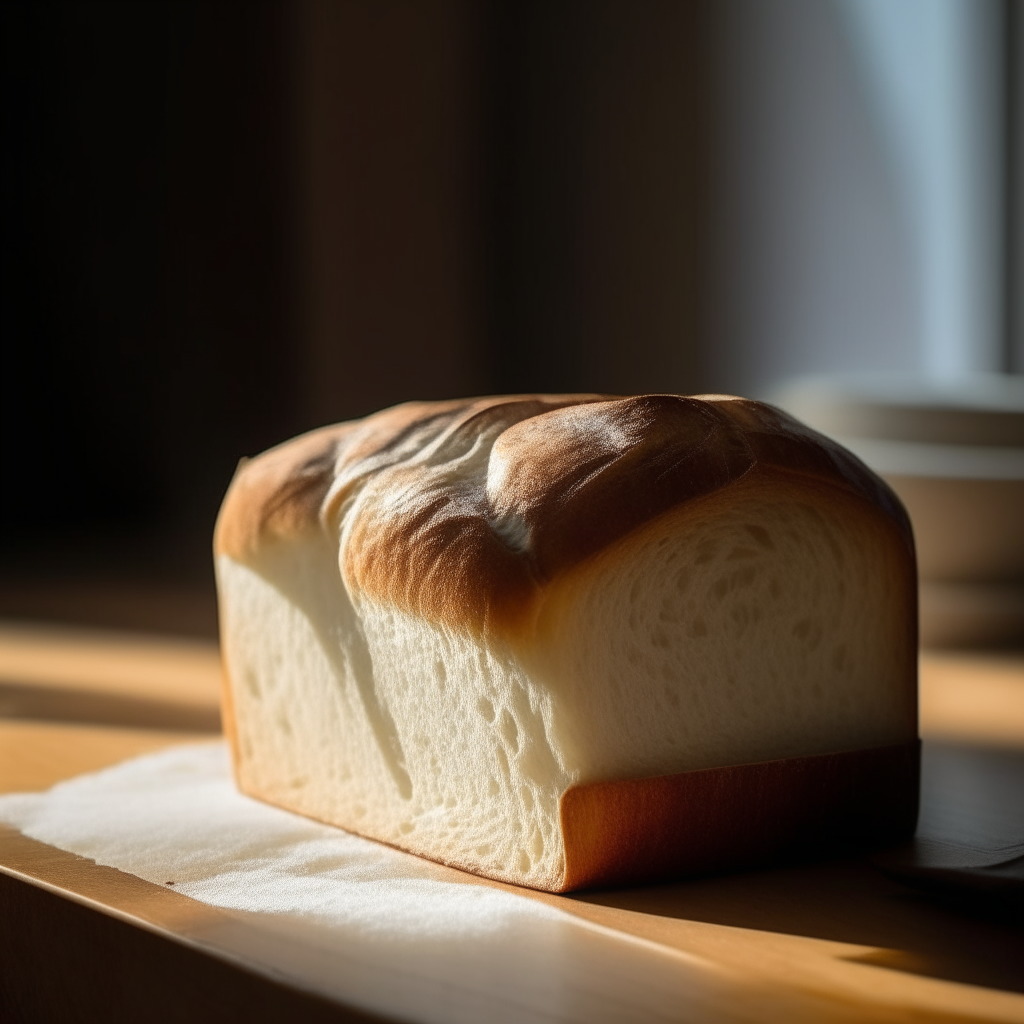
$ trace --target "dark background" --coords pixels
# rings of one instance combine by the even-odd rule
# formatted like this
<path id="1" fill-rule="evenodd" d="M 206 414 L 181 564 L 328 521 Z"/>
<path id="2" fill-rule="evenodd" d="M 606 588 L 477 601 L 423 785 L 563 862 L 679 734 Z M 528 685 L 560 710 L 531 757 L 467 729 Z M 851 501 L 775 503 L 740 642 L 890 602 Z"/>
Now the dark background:
<path id="1" fill-rule="evenodd" d="M 841 4 L 804 0 L 32 0 L 0 3 L 3 21 L 2 181 L 0 615 L 212 635 L 217 627 L 209 541 L 216 510 L 238 460 L 305 430 L 408 400 L 523 391 L 764 393 L 764 386 L 793 373 L 920 370 L 922 354 L 910 227 L 886 138 Z"/>
<path id="2" fill-rule="evenodd" d="M 703 3 L 487 2 L 85 2 L 4 3 L 2 389 L 3 499 L 0 505 L 0 613 L 210 633 L 214 628 L 209 540 L 216 509 L 238 459 L 309 428 L 409 399 L 527 390 L 680 391 L 700 389 L 701 237 L 707 202 L 706 75 L 711 26 Z"/>

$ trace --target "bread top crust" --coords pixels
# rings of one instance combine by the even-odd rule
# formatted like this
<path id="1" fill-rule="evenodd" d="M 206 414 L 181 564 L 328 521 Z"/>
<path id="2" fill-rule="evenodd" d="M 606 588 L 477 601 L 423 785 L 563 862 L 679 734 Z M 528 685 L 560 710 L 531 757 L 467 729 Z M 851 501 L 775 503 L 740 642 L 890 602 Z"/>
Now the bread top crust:
<path id="1" fill-rule="evenodd" d="M 847 450 L 769 405 L 730 396 L 650 395 L 620 398 L 594 395 L 536 395 L 403 404 L 362 419 L 307 433 L 240 465 L 223 503 L 215 532 L 215 552 L 251 564 L 268 545 L 322 535 L 338 544 L 340 567 L 350 592 L 456 628 L 489 634 L 506 632 L 527 620 L 539 592 L 549 581 L 664 513 L 753 475 L 806 477 L 808 484 L 838 487 L 855 503 L 867 503 L 902 540 L 911 572 L 915 559 L 908 515 L 889 487 Z"/>

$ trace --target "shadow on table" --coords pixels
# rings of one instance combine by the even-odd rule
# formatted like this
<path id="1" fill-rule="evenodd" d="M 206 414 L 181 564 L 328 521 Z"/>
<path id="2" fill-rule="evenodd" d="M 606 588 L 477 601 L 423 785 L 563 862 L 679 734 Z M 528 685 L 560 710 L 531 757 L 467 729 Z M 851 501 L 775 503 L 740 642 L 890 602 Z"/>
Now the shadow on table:
<path id="1" fill-rule="evenodd" d="M 870 951 L 848 957 L 851 961 L 952 981 L 1024 993 L 1024 920 L 1020 902 L 973 889 L 980 864 L 1009 860 L 1024 841 L 1024 753 L 927 743 L 923 759 L 922 808 L 915 847 L 901 852 L 901 879 L 889 877 L 867 858 L 847 858 L 791 867 L 781 867 L 644 888 L 576 894 L 572 899 L 656 916 L 807 937 L 871 947 Z M 938 849 L 950 865 L 943 890 L 929 892 L 928 857 L 935 858 Z M 964 863 L 963 885 L 957 885 L 956 862 Z M 921 891 L 907 886 L 906 881 L 922 883 Z M 923 868 L 915 878 L 914 858 Z"/>

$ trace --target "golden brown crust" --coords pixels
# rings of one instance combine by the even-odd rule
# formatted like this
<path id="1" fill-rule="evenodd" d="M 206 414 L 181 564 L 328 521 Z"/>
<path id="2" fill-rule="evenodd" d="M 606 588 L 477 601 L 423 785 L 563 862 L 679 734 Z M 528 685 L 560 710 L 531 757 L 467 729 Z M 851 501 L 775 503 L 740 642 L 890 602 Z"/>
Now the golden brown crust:
<path id="1" fill-rule="evenodd" d="M 317 526 L 320 509 L 333 476 L 339 445 L 353 430 L 353 424 L 341 424 L 313 431 L 272 449 L 254 459 L 242 461 L 228 491 L 218 517 L 214 538 L 215 553 L 229 553 L 237 561 L 247 561 L 265 544 L 279 538 L 297 537 Z"/>
<path id="2" fill-rule="evenodd" d="M 565 849 L 565 874 L 559 891 L 649 882 L 766 863 L 782 857 L 809 857 L 829 850 L 894 842 L 912 835 L 917 820 L 920 742 L 916 740 L 894 746 L 707 769 L 660 777 L 595 783 L 571 787 L 561 798 L 560 813 Z"/>
<path id="3" fill-rule="evenodd" d="M 263 545 L 323 528 L 337 539 L 345 532 L 341 566 L 353 591 L 457 628 L 488 632 L 522 621 L 543 585 L 665 512 L 726 487 L 752 472 L 798 474 L 869 502 L 903 540 L 909 565 L 913 567 L 913 542 L 905 512 L 888 487 L 847 451 L 772 407 L 753 401 L 717 396 L 652 395 L 623 398 L 580 396 L 520 396 L 402 405 L 359 421 L 314 431 L 240 466 L 218 519 L 216 550 L 248 562 Z"/>

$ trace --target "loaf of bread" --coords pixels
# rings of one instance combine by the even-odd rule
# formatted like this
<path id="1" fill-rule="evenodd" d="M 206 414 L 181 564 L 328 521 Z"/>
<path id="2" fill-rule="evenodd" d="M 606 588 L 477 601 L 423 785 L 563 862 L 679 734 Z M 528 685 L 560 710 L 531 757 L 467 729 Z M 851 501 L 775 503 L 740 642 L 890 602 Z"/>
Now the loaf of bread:
<path id="1" fill-rule="evenodd" d="M 226 678 L 225 717 L 239 787 L 255 797 L 432 859 L 497 879 L 553 891 L 647 880 L 813 852 L 839 843 L 887 841 L 913 831 L 917 803 L 916 584 L 913 540 L 906 514 L 888 487 L 850 453 L 770 406 L 727 396 L 572 396 L 524 396 L 408 404 L 301 436 L 241 465 L 225 499 L 214 536 Z"/>

